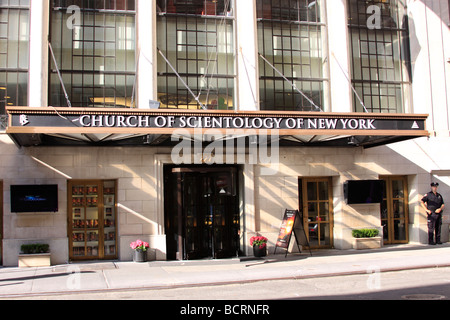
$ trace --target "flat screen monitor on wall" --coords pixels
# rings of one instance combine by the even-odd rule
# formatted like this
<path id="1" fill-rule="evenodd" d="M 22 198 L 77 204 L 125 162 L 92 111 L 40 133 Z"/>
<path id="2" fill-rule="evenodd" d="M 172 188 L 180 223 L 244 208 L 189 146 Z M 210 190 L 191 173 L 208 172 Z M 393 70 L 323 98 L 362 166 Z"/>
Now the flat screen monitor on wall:
<path id="1" fill-rule="evenodd" d="M 347 204 L 365 204 L 380 203 L 383 201 L 384 185 L 384 180 L 361 180 L 359 181 L 347 181 L 344 185 L 344 193 Z"/>
<path id="2" fill-rule="evenodd" d="M 16 213 L 45 212 L 58 212 L 58 185 L 12 185 L 10 190 L 11 194 L 11 212 Z"/>

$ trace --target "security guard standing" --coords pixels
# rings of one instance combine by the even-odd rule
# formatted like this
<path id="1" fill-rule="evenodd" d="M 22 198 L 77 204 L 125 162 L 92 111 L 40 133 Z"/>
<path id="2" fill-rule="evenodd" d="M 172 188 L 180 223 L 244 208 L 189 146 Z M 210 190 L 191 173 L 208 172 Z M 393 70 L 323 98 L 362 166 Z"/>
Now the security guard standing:
<path id="1" fill-rule="evenodd" d="M 430 245 L 442 244 L 441 239 L 442 213 L 445 206 L 444 201 L 442 195 L 437 192 L 438 186 L 439 188 L 439 183 L 432 182 L 431 187 L 432 191 L 426 194 L 422 199 L 421 204 L 427 213 L 428 229 L 428 240 Z M 435 238 L 436 242 L 434 242 L 434 234 Z"/>

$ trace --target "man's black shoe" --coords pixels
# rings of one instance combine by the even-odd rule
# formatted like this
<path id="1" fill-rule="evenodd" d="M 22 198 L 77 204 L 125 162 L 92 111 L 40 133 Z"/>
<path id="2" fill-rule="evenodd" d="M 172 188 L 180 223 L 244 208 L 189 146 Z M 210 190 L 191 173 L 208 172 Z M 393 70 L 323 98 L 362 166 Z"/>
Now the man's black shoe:
<path id="1" fill-rule="evenodd" d="M 437 242 L 438 245 L 442 245 L 443 243 L 439 241 L 440 242 Z"/>
<path id="2" fill-rule="evenodd" d="M 429 245 L 436 245 L 436 243 L 434 242 L 430 242 Z"/>

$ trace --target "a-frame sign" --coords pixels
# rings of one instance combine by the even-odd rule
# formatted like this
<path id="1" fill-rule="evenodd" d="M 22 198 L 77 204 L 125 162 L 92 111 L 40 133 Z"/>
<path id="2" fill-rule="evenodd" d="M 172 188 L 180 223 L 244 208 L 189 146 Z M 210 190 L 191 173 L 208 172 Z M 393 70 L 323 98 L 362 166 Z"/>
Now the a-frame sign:
<path id="1" fill-rule="evenodd" d="M 286 258 L 289 252 L 289 247 L 292 237 L 292 233 L 294 235 L 299 252 L 302 253 L 300 245 L 308 247 L 309 251 L 312 257 L 312 254 L 309 243 L 303 224 L 302 218 L 300 212 L 297 210 L 286 210 L 281 226 L 275 249 L 274 254 L 276 254 L 277 248 L 282 248 L 286 249 Z"/>

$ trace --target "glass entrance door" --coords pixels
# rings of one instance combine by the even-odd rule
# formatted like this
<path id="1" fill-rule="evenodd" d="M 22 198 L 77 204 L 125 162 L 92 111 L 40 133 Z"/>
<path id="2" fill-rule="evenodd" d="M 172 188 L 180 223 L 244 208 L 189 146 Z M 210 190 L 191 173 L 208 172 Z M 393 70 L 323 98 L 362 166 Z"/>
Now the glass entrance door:
<path id="1" fill-rule="evenodd" d="M 166 178 L 166 232 L 168 240 L 168 259 L 174 259 L 193 260 L 207 258 L 221 259 L 237 256 L 239 252 L 239 236 L 240 222 L 238 206 L 238 198 L 236 178 L 236 168 L 210 168 L 203 170 L 196 168 L 173 168 Z M 169 197 L 178 201 L 168 201 Z M 176 180 L 177 186 L 173 187 Z"/>
<path id="2" fill-rule="evenodd" d="M 408 202 L 408 196 L 407 177 L 401 176 L 386 176 L 380 178 L 385 181 L 385 187 L 383 201 L 381 205 L 381 221 L 383 229 L 384 244 L 401 244 L 409 242 L 409 232 L 408 227 L 409 223 Z"/>
<path id="3" fill-rule="evenodd" d="M 306 178 L 299 181 L 300 193 L 300 208 L 303 208 L 304 225 L 311 248 L 324 249 L 333 247 L 333 212 L 332 189 L 332 185 L 331 178 Z"/>

